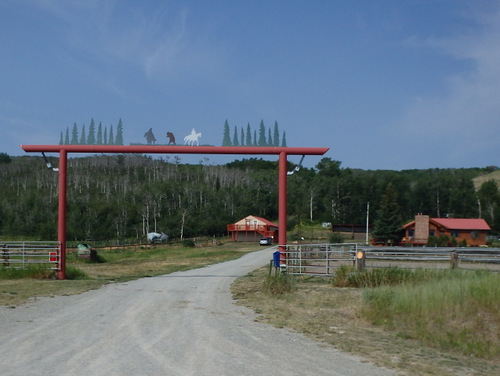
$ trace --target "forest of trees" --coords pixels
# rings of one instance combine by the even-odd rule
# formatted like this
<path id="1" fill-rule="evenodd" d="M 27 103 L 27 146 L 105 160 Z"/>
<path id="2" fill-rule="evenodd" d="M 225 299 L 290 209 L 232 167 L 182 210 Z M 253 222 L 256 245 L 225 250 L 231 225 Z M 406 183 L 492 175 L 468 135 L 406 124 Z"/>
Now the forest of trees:
<path id="1" fill-rule="evenodd" d="M 68 199 L 67 232 L 68 240 L 98 240 L 121 241 L 128 239 L 143 239 L 148 231 L 164 231 L 174 238 L 204 236 L 226 236 L 226 225 L 251 214 L 276 221 L 278 217 L 278 161 L 267 161 L 255 158 L 236 160 L 225 165 L 184 165 L 176 158 L 154 158 L 142 155 L 100 155 L 68 159 Z M 300 221 L 364 224 L 366 220 L 367 203 L 370 203 L 370 224 L 376 224 L 381 219 L 379 213 L 391 209 L 400 225 L 412 220 L 417 213 L 427 214 L 434 218 L 452 214 L 456 217 L 484 218 L 497 235 L 500 230 L 500 194 L 496 182 L 488 180 L 475 190 L 472 178 L 489 173 L 497 168 L 476 168 L 387 171 L 355 170 L 341 167 L 341 162 L 323 158 L 312 168 L 302 168 L 300 172 L 288 177 L 288 227 L 292 228 Z M 58 174 L 46 168 L 43 158 L 31 156 L 12 157 L 0 152 L 0 236 L 46 240 L 56 240 L 57 233 Z M 51 164 L 58 165 L 57 158 L 51 157 Z"/>

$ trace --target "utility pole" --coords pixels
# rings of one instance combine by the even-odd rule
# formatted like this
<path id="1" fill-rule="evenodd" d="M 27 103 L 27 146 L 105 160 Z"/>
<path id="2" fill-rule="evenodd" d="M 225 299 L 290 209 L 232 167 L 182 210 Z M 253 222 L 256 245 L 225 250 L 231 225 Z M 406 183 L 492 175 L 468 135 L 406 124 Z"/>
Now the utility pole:
<path id="1" fill-rule="evenodd" d="M 365 241 L 368 246 L 369 242 L 369 202 L 367 202 L 367 206 L 366 221 L 366 234 Z"/>

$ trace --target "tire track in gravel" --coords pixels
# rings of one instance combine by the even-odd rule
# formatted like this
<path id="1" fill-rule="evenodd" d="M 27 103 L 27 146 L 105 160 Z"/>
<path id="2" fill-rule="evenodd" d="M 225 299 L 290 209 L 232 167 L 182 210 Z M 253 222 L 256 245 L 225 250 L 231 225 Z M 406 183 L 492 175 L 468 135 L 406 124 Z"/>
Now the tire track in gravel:
<path id="1" fill-rule="evenodd" d="M 377 367 L 356 356 L 339 352 L 335 348 L 314 342 L 301 334 L 255 322 L 255 313 L 233 303 L 229 287 L 236 278 L 267 264 L 272 256 L 272 249 L 247 254 L 239 259 L 198 269 L 128 282 L 108 285 L 100 289 L 73 296 L 46 298 L 13 309 L 0 307 L 0 373 L 5 376 L 12 375 L 120 375 L 201 375 L 205 376 L 236 375 L 339 375 L 394 375 L 393 371 Z"/>

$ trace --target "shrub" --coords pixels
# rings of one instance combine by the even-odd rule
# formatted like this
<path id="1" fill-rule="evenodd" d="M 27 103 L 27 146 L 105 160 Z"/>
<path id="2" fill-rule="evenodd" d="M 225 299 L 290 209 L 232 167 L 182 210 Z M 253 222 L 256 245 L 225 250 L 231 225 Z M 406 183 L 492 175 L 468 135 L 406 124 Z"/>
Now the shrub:
<path id="1" fill-rule="evenodd" d="M 263 291 L 275 295 L 279 295 L 293 291 L 296 289 L 295 279 L 289 275 L 285 273 L 279 273 L 279 274 L 267 276 L 262 286 Z"/>
<path id="2" fill-rule="evenodd" d="M 343 235 L 338 233 L 331 233 L 329 237 L 329 242 L 332 243 L 343 243 L 344 241 L 345 240 Z"/>
<path id="3" fill-rule="evenodd" d="M 184 247 L 190 248 L 194 248 L 195 246 L 195 242 L 191 239 L 184 239 L 182 243 Z"/>
<path id="4" fill-rule="evenodd" d="M 86 279 L 89 277 L 88 276 L 85 272 L 78 268 L 71 266 L 66 266 L 66 271 L 65 276 L 66 274 L 66 279 L 71 280 Z"/>

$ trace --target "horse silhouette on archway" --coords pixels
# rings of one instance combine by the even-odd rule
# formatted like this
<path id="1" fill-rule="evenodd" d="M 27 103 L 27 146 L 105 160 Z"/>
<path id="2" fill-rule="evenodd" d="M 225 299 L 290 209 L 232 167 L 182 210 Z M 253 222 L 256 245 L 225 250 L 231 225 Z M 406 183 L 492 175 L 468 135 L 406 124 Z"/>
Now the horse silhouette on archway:
<path id="1" fill-rule="evenodd" d="M 156 139 L 153 133 L 152 128 L 150 128 L 144 135 L 144 136 L 146 139 L 148 145 L 151 145 L 156 143 Z"/>
<path id="2" fill-rule="evenodd" d="M 194 128 L 193 128 L 191 132 L 192 133 L 185 137 L 184 138 L 184 143 L 187 145 L 194 145 L 195 142 L 199 147 L 199 139 L 202 135 L 201 132 L 199 133 L 196 132 Z"/>

